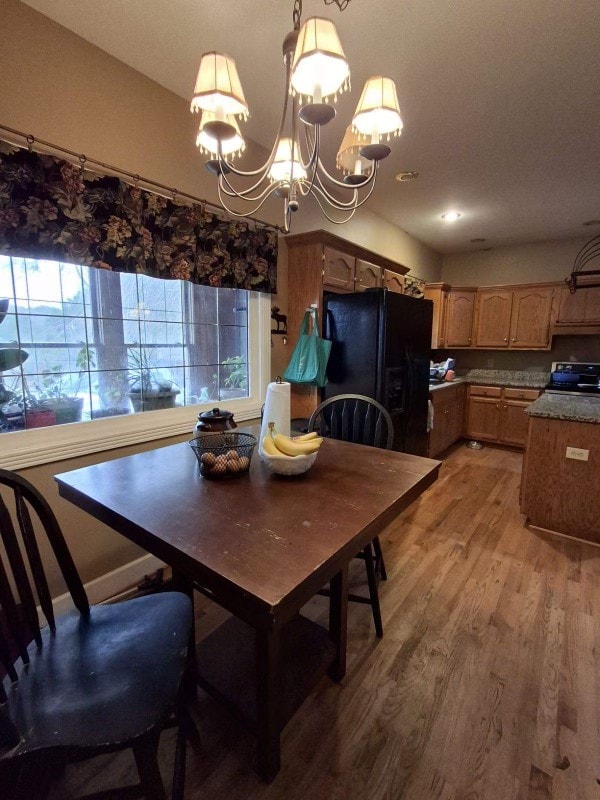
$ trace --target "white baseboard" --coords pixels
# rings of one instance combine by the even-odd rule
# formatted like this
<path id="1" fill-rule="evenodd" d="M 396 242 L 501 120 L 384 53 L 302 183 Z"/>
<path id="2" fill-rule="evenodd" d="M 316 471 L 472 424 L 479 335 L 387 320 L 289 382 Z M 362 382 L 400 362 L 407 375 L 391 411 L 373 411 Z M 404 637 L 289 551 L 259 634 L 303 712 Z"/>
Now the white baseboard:
<path id="1" fill-rule="evenodd" d="M 96 604 L 116 595 L 128 588 L 143 580 L 144 576 L 153 573 L 158 569 L 165 566 L 161 560 L 151 554 L 147 554 L 85 584 L 85 588 L 90 604 Z M 73 609 L 73 602 L 68 592 L 53 599 L 54 612 L 58 616 Z M 43 617 L 39 608 L 40 622 Z"/>

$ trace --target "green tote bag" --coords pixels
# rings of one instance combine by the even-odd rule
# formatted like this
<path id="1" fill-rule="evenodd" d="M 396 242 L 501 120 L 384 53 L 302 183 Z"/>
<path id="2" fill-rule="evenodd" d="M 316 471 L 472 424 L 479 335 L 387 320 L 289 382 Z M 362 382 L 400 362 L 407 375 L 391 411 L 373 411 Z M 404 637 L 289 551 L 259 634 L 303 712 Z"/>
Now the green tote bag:
<path id="1" fill-rule="evenodd" d="M 322 387 L 327 384 L 326 369 L 332 345 L 331 341 L 322 339 L 319 334 L 319 323 L 318 312 L 315 311 L 312 333 L 308 334 L 308 329 L 311 312 L 307 311 L 300 326 L 299 337 L 284 375 L 284 380 L 294 383 Z"/>

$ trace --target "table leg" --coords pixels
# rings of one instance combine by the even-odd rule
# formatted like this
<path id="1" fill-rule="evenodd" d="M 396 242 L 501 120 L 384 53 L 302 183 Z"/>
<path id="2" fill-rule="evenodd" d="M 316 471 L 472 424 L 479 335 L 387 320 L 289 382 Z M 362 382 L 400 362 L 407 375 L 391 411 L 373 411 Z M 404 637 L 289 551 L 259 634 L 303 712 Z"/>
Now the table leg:
<path id="1" fill-rule="evenodd" d="M 348 565 L 345 565 L 341 571 L 334 576 L 330 582 L 329 636 L 336 648 L 336 657 L 330 668 L 329 674 L 332 679 L 338 682 L 342 680 L 346 672 L 347 621 L 348 595 Z"/>
<path id="2" fill-rule="evenodd" d="M 280 679 L 280 649 L 279 634 L 276 629 L 256 629 L 256 664 L 258 771 L 263 779 L 270 784 L 280 769 L 279 685 Z"/>
<path id="3" fill-rule="evenodd" d="M 191 701 L 195 700 L 197 696 L 197 673 L 195 623 L 194 598 L 193 582 L 186 576 L 182 573 L 176 572 L 174 568 L 172 581 L 174 591 L 178 591 L 187 595 L 190 599 L 192 606 L 192 619 L 189 642 L 188 656 L 183 683 L 186 696 Z"/>

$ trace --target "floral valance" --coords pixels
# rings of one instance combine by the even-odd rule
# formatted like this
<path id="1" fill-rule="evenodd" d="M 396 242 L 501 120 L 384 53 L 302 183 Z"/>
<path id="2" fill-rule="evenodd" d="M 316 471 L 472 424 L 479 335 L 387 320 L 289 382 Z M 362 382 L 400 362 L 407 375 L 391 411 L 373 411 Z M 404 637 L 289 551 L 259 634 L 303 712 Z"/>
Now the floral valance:
<path id="1" fill-rule="evenodd" d="M 140 273 L 159 278 L 188 280 L 198 284 L 273 293 L 276 289 L 277 230 L 258 224 L 223 218 L 198 204 L 185 204 L 124 182 L 117 177 L 103 175 L 76 164 L 0 141 L 0 254 L 77 263 L 119 272 Z"/>

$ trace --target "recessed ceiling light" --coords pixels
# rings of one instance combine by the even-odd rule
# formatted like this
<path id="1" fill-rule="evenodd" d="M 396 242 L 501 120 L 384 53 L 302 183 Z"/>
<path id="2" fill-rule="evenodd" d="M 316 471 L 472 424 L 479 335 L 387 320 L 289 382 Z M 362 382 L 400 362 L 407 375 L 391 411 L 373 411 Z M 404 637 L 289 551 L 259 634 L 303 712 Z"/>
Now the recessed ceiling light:
<path id="1" fill-rule="evenodd" d="M 583 223 L 584 226 L 589 226 L 600 225 L 600 220 L 590 220 Z"/>
<path id="2" fill-rule="evenodd" d="M 400 172 L 395 176 L 397 180 L 401 182 L 412 181 L 418 177 L 419 173 L 415 171 L 403 171 L 405 172 Z"/>
<path id="3" fill-rule="evenodd" d="M 457 220 L 461 217 L 460 213 L 456 211 L 448 211 L 441 215 L 442 220 L 446 222 L 453 222 Z"/>
<path id="4" fill-rule="evenodd" d="M 482 243 L 488 240 L 485 238 L 474 238 L 470 240 L 472 244 L 473 243 Z"/>

